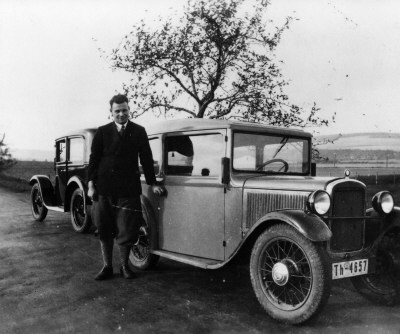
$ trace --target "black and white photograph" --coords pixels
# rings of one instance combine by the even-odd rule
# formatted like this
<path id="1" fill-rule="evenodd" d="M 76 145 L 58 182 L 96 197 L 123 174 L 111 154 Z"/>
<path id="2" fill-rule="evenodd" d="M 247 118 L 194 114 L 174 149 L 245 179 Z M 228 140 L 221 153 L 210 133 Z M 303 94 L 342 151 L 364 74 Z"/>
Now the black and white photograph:
<path id="1" fill-rule="evenodd" d="M 0 333 L 144 333 L 352 333 L 400 334 L 400 3 L 393 0 L 73 0 L 0 0 Z"/>

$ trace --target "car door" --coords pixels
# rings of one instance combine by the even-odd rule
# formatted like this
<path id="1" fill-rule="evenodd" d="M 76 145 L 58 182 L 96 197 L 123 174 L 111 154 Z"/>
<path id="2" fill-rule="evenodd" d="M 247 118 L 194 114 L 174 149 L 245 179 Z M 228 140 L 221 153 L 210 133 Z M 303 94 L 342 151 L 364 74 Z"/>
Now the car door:
<path id="1" fill-rule="evenodd" d="M 160 249 L 187 255 L 211 259 L 224 260 L 224 187 L 221 181 L 221 160 L 226 154 L 226 130 L 216 130 L 204 133 L 192 132 L 167 135 L 164 139 L 164 184 L 167 190 L 167 195 L 160 198 L 159 207 L 159 245 Z"/>

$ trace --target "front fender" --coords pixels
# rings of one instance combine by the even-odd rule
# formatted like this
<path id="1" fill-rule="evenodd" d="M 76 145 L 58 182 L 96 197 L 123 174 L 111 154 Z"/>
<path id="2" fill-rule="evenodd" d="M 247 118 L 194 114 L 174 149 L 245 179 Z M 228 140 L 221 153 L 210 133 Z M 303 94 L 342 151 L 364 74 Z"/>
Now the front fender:
<path id="1" fill-rule="evenodd" d="M 53 185 L 52 184 L 49 177 L 45 175 L 35 175 L 30 179 L 29 184 L 33 186 L 36 182 L 39 186 L 39 187 L 45 207 L 54 206 L 56 202 L 55 194 Z"/>
<path id="2" fill-rule="evenodd" d="M 367 214 L 369 213 L 370 216 L 375 217 L 381 220 L 380 228 L 379 233 L 376 238 L 374 242 L 374 246 L 377 246 L 380 242 L 386 233 L 393 228 L 400 229 L 400 207 L 394 207 L 393 211 L 390 214 L 382 216 L 372 209 L 368 210 Z"/>
<path id="3" fill-rule="evenodd" d="M 332 233 L 324 221 L 318 216 L 314 214 L 305 212 L 301 210 L 281 210 L 268 213 L 257 221 L 253 226 L 249 232 L 249 236 L 259 225 L 266 224 L 276 221 L 281 221 L 286 223 L 298 230 L 300 233 L 310 240 L 314 242 L 319 242 L 328 241 L 332 237 Z"/>

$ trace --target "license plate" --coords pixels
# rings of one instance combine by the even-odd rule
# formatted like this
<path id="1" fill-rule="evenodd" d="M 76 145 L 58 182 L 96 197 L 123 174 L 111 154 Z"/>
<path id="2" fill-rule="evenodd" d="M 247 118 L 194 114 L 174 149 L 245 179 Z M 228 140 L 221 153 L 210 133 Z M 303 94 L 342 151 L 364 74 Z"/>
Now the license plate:
<path id="1" fill-rule="evenodd" d="M 335 263 L 332 264 L 332 279 L 339 279 L 349 277 L 355 277 L 353 276 L 363 275 L 368 273 L 368 259 L 358 259 L 360 260 L 347 261 L 343 262 Z"/>

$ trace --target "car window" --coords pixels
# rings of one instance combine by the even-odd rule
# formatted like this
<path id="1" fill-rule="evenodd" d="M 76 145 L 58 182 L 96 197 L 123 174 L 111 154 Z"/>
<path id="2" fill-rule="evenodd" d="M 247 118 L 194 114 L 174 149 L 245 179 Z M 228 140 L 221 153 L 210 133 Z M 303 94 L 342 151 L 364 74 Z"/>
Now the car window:
<path id="1" fill-rule="evenodd" d="M 301 138 L 295 138 L 284 136 L 249 133 L 242 133 L 236 132 L 234 136 L 233 168 L 237 170 L 255 172 L 253 171 L 264 172 L 304 174 L 308 173 L 309 159 L 309 143 L 307 139 Z"/>
<path id="2" fill-rule="evenodd" d="M 56 142 L 56 162 L 60 162 L 59 163 L 67 161 L 66 160 L 66 141 L 67 140 L 63 139 Z"/>
<path id="3" fill-rule="evenodd" d="M 216 176 L 220 175 L 221 167 L 221 158 L 224 157 L 225 151 L 225 147 L 224 136 L 220 134 L 207 134 L 203 135 L 192 135 L 194 136 L 184 135 L 167 137 L 165 142 L 167 159 L 166 164 L 166 174 L 171 175 L 204 176 Z"/>
<path id="4" fill-rule="evenodd" d="M 69 162 L 75 164 L 83 164 L 84 162 L 84 152 L 85 146 L 84 138 L 80 137 L 75 137 L 77 138 L 70 138 L 69 141 Z"/>

